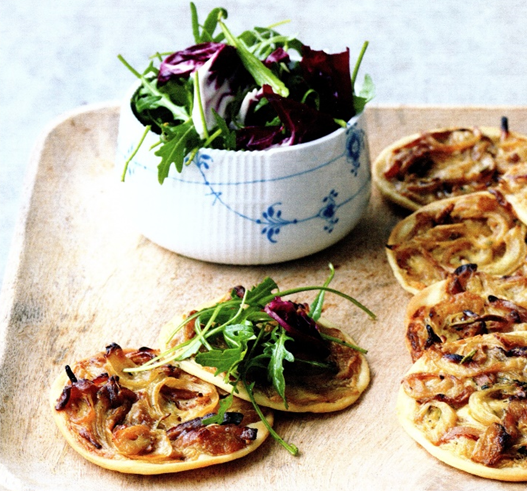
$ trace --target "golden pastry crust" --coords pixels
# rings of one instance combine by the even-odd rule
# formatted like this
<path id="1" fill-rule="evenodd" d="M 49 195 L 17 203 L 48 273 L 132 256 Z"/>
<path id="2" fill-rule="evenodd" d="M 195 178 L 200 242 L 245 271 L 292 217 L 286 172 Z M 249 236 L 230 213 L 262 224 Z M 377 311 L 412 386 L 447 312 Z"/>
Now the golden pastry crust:
<path id="1" fill-rule="evenodd" d="M 221 393 L 216 387 L 173 366 L 167 365 L 155 369 L 132 373 L 124 370 L 128 368 L 136 368 L 156 356 L 158 352 L 150 349 L 124 350 L 114 343 L 103 352 L 73 364 L 68 375 L 64 372 L 57 377 L 51 388 L 50 399 L 54 419 L 59 429 L 71 447 L 87 460 L 104 468 L 124 473 L 145 474 L 172 473 L 227 462 L 244 456 L 258 448 L 268 436 L 269 432 L 250 404 L 237 398 L 229 410 L 229 420 L 222 424 L 204 424 L 203 420 L 217 412 Z M 272 411 L 265 411 L 269 424 L 273 423 Z"/>
<path id="2" fill-rule="evenodd" d="M 527 277 L 522 274 L 502 277 L 494 276 L 478 271 L 475 265 L 466 265 L 457 269 L 453 275 L 424 289 L 411 298 L 406 310 L 405 319 L 406 335 L 405 342 L 413 361 L 417 360 L 425 350 L 442 343 L 453 341 L 477 335 L 495 332 L 527 331 Z"/>
<path id="3" fill-rule="evenodd" d="M 499 178 L 513 166 L 522 162 L 527 162 L 527 137 L 523 135 L 503 129 L 490 127 L 472 128 L 457 127 L 438 129 L 407 136 L 386 147 L 375 160 L 372 166 L 373 179 L 382 194 L 390 200 L 410 210 L 414 211 L 425 205 L 438 200 L 467 194 L 497 187 Z"/>
<path id="4" fill-rule="evenodd" d="M 367 388 L 370 382 L 370 372 L 368 363 L 364 354 L 356 350 L 334 342 L 328 342 L 330 353 L 328 358 L 333 366 L 332 370 L 307 370 L 304 365 L 303 371 L 293 369 L 285 372 L 287 408 L 279 395 L 270 383 L 257 381 L 254 387 L 254 398 L 258 405 L 287 412 L 302 412 L 323 413 L 341 410 L 353 404 Z M 192 357 L 177 363 L 182 369 L 227 391 L 231 391 L 232 387 L 225 379 L 224 374 L 215 375 L 215 369 L 198 364 Z M 171 348 L 196 335 L 192 326 L 179 333 L 177 337 L 171 338 L 173 332 L 183 319 L 178 316 L 164 326 L 160 336 L 160 345 L 166 349 Z M 322 332 L 355 346 L 354 340 L 326 320 L 322 319 L 317 322 Z M 251 400 L 242 383 L 236 385 L 236 395 L 245 400 Z"/>
<path id="5" fill-rule="evenodd" d="M 444 280 L 463 264 L 476 264 L 479 271 L 501 276 L 514 273 L 524 264 L 527 248 L 525 242 L 527 227 L 519 220 L 512 207 L 498 191 L 475 193 L 437 201 L 424 206 L 399 222 L 394 228 L 388 240 L 386 251 L 389 263 L 397 280 L 404 289 L 414 294 L 435 282 Z"/>
<path id="6" fill-rule="evenodd" d="M 517 332 L 504 334 L 488 334 L 443 344 L 428 350 L 416 361 L 403 379 L 398 395 L 397 412 L 400 423 L 407 432 L 413 438 L 432 455 L 448 465 L 478 476 L 505 481 L 527 481 L 527 332 Z"/>

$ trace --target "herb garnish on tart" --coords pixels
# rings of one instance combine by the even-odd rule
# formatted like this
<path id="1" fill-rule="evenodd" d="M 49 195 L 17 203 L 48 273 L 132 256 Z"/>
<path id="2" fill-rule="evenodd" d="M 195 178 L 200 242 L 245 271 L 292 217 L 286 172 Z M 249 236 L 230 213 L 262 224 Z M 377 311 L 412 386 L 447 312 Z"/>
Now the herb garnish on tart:
<path id="1" fill-rule="evenodd" d="M 193 312 L 184 318 L 179 317 L 166 325 L 161 335 L 161 345 L 167 349 L 157 358 L 132 371 L 151 369 L 168 362 L 175 362 L 184 370 L 230 392 L 230 397 L 223 400 L 217 418 L 221 418 L 235 395 L 252 403 L 256 411 L 260 413 L 260 405 L 291 412 L 327 412 L 342 409 L 356 401 L 369 383 L 369 369 L 365 356 L 366 351 L 356 345 L 350 337 L 321 317 L 325 293 L 333 293 L 350 301 L 374 319 L 374 314 L 354 298 L 328 286 L 334 275 L 334 268 L 330 265 L 331 273 L 324 285 L 303 287 L 280 291 L 272 278 L 267 278 L 249 290 L 238 286 L 218 302 Z M 311 306 L 282 299 L 305 291 L 320 291 Z M 268 428 L 273 437 L 294 455 L 299 451 L 295 446 L 285 442 L 272 428 Z"/>

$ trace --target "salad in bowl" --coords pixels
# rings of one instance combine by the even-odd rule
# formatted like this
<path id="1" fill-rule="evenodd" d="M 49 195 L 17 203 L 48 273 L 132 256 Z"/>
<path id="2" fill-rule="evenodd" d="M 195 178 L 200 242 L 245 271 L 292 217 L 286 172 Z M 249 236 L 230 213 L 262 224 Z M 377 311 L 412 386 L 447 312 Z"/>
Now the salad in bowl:
<path id="1" fill-rule="evenodd" d="M 295 37 L 280 34 L 275 26 L 253 28 L 235 36 L 226 24 L 228 13 L 224 8 L 214 8 L 201 23 L 195 5 L 190 3 L 195 44 L 179 51 L 154 54 L 145 70 L 139 72 L 119 54 L 119 59 L 138 78 L 122 106 L 118 146 L 118 160 L 122 169 L 121 177 L 131 198 L 131 214 L 141 233 L 163 247 L 197 259 L 236 264 L 257 264 L 283 261 L 317 252 L 345 236 L 358 221 L 369 199 L 369 158 L 362 112 L 375 93 L 370 75 L 365 75 L 360 91 L 356 89 L 357 74 L 368 44 L 364 43 L 352 71 L 349 49 L 333 54 L 311 48 Z M 209 237 L 213 230 L 218 230 L 219 237 L 213 237 L 205 247 L 201 239 L 205 230 Z M 310 247 L 293 247 L 303 238 L 309 237 Z M 317 239 L 315 222 L 321 218 L 321 240 Z M 336 210 L 347 205 L 346 217 L 336 217 Z M 187 204 L 188 213 L 180 213 L 182 202 Z M 321 192 L 321 180 L 327 184 Z"/>

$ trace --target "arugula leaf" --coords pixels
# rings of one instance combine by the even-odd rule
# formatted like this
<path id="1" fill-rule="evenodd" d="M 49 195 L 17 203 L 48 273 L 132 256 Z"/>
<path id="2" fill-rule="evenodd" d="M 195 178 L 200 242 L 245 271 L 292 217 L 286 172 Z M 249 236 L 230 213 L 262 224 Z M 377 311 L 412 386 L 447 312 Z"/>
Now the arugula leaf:
<path id="1" fill-rule="evenodd" d="M 225 381 L 229 381 L 229 376 L 233 371 L 235 367 L 239 362 L 242 356 L 242 352 L 241 348 L 232 348 L 223 350 L 215 349 L 204 352 L 198 353 L 195 358 L 195 361 L 202 366 L 212 367 L 217 369 L 215 373 L 216 376 L 222 373 L 226 373 Z"/>
<path id="2" fill-rule="evenodd" d="M 353 98 L 353 102 L 356 113 L 359 114 L 363 111 L 367 103 L 375 97 L 375 87 L 372 79 L 370 75 L 366 74 L 364 78 L 364 83 L 358 95 L 354 91 Z M 363 45 L 352 74 L 352 87 L 355 88 L 358 72 L 369 43 L 367 40 Z"/>
<path id="3" fill-rule="evenodd" d="M 213 108 L 212 111 L 217 125 L 220 131 L 223 143 L 223 148 L 227 150 L 236 150 L 236 133 L 234 130 L 230 130 L 225 119 L 218 114 Z"/>
<path id="4" fill-rule="evenodd" d="M 264 424 L 269 432 L 273 437 L 277 441 L 287 450 L 294 456 L 298 455 L 298 448 L 294 444 L 290 444 L 285 441 L 274 429 L 268 422 L 263 413 L 258 405 L 255 400 L 253 391 L 255 383 L 248 384 L 244 378 L 243 381 L 244 386 L 249 396 L 249 398 L 254 408 L 261 420 Z"/>
<path id="5" fill-rule="evenodd" d="M 196 362 L 204 366 L 213 367 L 217 369 L 215 375 L 225 372 L 225 380 L 228 382 L 233 379 L 239 380 L 239 375 L 236 369 L 241 360 L 243 360 L 248 349 L 248 343 L 256 338 L 253 327 L 251 323 L 245 323 L 243 324 L 235 324 L 226 326 L 223 331 L 223 337 L 225 342 L 229 347 L 225 349 L 213 349 L 209 351 L 198 353 L 196 356 Z"/>
<path id="6" fill-rule="evenodd" d="M 289 91 L 283 82 L 252 53 L 247 48 L 244 43 L 233 35 L 222 21 L 220 19 L 219 24 L 228 42 L 237 49 L 237 53 L 246 69 L 253 77 L 257 84 L 261 87 L 268 84 L 278 94 L 283 97 L 287 97 L 289 95 Z"/>
<path id="7" fill-rule="evenodd" d="M 227 18 L 228 14 L 227 10 L 221 7 L 213 9 L 208 15 L 204 23 L 200 33 L 200 26 L 198 18 L 197 8 L 192 1 L 190 4 L 192 30 L 194 38 L 196 44 L 207 42 L 217 42 L 218 38 L 214 38 L 214 32 L 218 24 L 218 20 L 221 18 Z"/>
<path id="8" fill-rule="evenodd" d="M 277 31 L 272 28 L 258 27 L 242 32 L 238 37 L 247 47 L 252 53 L 260 59 L 265 59 L 278 48 L 284 49 L 285 51 L 294 50 L 300 55 L 302 52 L 303 43 L 293 36 L 288 36 L 280 35 Z"/>
<path id="9" fill-rule="evenodd" d="M 224 420 L 225 414 L 231 406 L 233 401 L 234 395 L 232 391 L 226 398 L 220 399 L 218 411 L 215 415 L 208 417 L 203 420 L 203 425 L 216 424 L 222 424 Z"/>
<path id="10" fill-rule="evenodd" d="M 256 337 L 252 323 L 247 322 L 242 324 L 227 325 L 224 329 L 223 333 L 226 343 L 232 348 L 236 347 L 239 348 L 246 349 L 248 342 L 255 339 Z"/>
<path id="11" fill-rule="evenodd" d="M 357 113 L 358 114 L 364 111 L 366 104 L 372 100 L 376 96 L 375 86 L 371 77 L 369 74 L 365 74 L 364 81 L 359 94 L 354 96 L 354 106 Z"/>
<path id="12" fill-rule="evenodd" d="M 289 337 L 285 330 L 276 328 L 271 335 L 271 341 L 265 345 L 265 353 L 270 355 L 270 359 L 268 367 L 268 379 L 282 399 L 286 408 L 288 407 L 285 391 L 286 383 L 284 376 L 284 361 L 291 362 L 296 361 L 292 353 L 286 349 L 285 345 L 286 341 L 293 341 L 293 338 Z"/>
<path id="13" fill-rule="evenodd" d="M 325 297 L 325 290 L 320 290 L 316 297 L 314 301 L 311 305 L 309 314 L 312 319 L 316 321 L 320 318 Z M 335 270 L 332 264 L 330 262 L 329 266 L 330 270 L 330 274 L 325 283 L 324 282 L 324 287 L 328 287 L 334 276 Z"/>
<path id="14" fill-rule="evenodd" d="M 186 155 L 199 140 L 199 139 L 191 120 L 172 128 L 170 138 L 165 140 L 164 145 L 159 148 L 154 155 L 161 157 L 161 161 L 158 165 L 158 179 L 161 185 L 164 180 L 168 176 L 171 164 L 175 164 L 177 172 L 181 172 L 184 165 Z"/>

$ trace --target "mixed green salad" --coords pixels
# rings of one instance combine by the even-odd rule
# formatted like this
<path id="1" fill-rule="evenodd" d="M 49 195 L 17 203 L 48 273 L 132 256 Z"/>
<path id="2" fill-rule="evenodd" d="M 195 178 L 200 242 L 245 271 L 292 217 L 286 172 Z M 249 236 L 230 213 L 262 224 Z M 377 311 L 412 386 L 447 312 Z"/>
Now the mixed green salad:
<path id="1" fill-rule="evenodd" d="M 225 23 L 229 13 L 223 8 L 214 8 L 201 24 L 199 20 L 196 6 L 191 2 L 190 7 L 195 45 L 173 53 L 157 53 L 143 72 L 138 72 L 119 54 L 119 59 L 139 78 L 140 84 L 131 101 L 131 107 L 136 117 L 145 127 L 145 135 L 151 131 L 159 135 L 159 142 L 152 148 L 160 159 L 157 178 L 162 184 L 173 164 L 179 173 L 186 164 L 190 163 L 201 147 L 230 150 L 264 150 L 275 146 L 293 145 L 318 139 L 342 127 L 355 115 L 361 112 L 374 95 L 374 87 L 370 75 L 365 75 L 361 90 L 357 94 L 355 84 L 360 65 L 368 45 L 366 41 L 351 72 L 349 50 L 334 54 L 312 49 L 293 36 L 282 36 L 276 29 L 277 25 L 269 27 L 256 27 L 235 37 Z M 125 165 L 124 178 L 128 162 L 134 157 L 135 151 Z"/>

